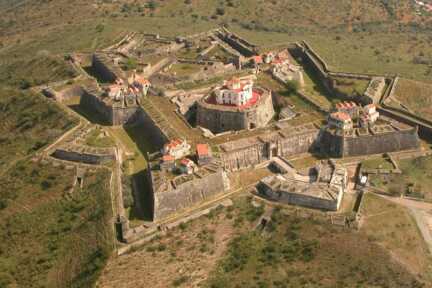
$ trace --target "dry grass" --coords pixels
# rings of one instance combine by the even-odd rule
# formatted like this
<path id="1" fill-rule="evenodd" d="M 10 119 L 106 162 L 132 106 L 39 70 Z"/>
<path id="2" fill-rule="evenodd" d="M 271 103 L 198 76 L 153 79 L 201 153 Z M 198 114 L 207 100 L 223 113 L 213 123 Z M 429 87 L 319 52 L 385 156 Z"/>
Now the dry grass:
<path id="1" fill-rule="evenodd" d="M 400 110 L 400 108 L 404 109 L 403 105 L 413 114 L 424 118 L 432 121 L 432 84 L 429 84 L 407 79 L 399 79 L 393 100 L 400 102 L 403 106 L 399 105 L 393 101 L 394 105 L 397 105 Z"/>
<path id="2" fill-rule="evenodd" d="M 365 220 L 362 230 L 371 242 L 375 242 L 389 251 L 394 259 L 401 263 L 413 273 L 430 284 L 432 283 L 431 275 L 432 260 L 428 252 L 427 248 L 414 220 L 405 208 L 373 194 L 366 194 L 364 200 L 364 208 L 363 215 Z"/>

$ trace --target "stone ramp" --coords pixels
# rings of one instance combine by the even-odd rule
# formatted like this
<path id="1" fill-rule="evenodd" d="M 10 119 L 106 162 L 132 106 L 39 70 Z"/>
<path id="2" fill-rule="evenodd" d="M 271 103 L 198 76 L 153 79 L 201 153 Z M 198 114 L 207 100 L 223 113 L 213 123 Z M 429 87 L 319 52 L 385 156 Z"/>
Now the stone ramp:
<path id="1" fill-rule="evenodd" d="M 169 122 L 150 100 L 146 99 L 147 100 L 142 101 L 141 106 L 144 110 L 147 115 L 152 118 L 152 119 L 163 131 L 167 136 L 169 139 L 180 138 L 181 138 L 177 131 L 173 128 Z"/>

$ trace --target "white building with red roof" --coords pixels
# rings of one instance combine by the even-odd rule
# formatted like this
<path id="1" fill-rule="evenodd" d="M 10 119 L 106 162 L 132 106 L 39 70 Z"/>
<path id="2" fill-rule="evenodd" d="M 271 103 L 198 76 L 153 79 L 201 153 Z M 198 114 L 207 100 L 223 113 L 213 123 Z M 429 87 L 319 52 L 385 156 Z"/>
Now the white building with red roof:
<path id="1" fill-rule="evenodd" d="M 170 142 L 165 144 L 162 150 L 162 154 L 166 156 L 167 155 L 173 156 L 176 160 L 190 154 L 190 150 L 191 146 L 183 139 L 175 139 L 170 141 Z"/>
<path id="2" fill-rule="evenodd" d="M 182 173 L 187 174 L 191 174 L 195 172 L 197 168 L 196 164 L 191 160 L 187 158 L 183 158 L 180 162 L 180 167 L 179 167 Z"/>
<path id="3" fill-rule="evenodd" d="M 328 119 L 328 123 L 330 127 L 338 128 L 344 130 L 348 130 L 353 129 L 353 122 L 351 117 L 348 113 L 344 112 L 334 112 L 329 115 Z"/>
<path id="4" fill-rule="evenodd" d="M 227 105 L 242 106 L 247 104 L 253 97 L 253 81 L 248 79 L 242 80 L 238 78 L 234 78 L 225 82 L 221 88 L 215 90 L 216 100 L 217 104 L 223 105 Z"/>
<path id="5" fill-rule="evenodd" d="M 335 107 L 337 112 L 343 112 L 348 114 L 351 118 L 355 118 L 359 116 L 360 107 L 354 102 L 350 101 L 344 101 L 346 102 L 341 102 L 336 104 Z"/>

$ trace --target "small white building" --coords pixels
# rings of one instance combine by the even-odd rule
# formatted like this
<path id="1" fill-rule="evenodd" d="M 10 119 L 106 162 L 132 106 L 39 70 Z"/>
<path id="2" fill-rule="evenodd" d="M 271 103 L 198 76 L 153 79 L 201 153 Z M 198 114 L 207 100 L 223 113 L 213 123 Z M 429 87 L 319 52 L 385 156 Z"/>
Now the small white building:
<path id="1" fill-rule="evenodd" d="M 240 106 L 244 105 L 250 101 L 253 97 L 253 80 L 241 80 L 237 78 L 232 78 L 234 79 L 228 81 L 224 81 L 224 85 L 220 88 L 215 90 L 216 100 L 217 104 L 226 105 L 231 105 Z"/>
<path id="2" fill-rule="evenodd" d="M 170 155 L 176 159 L 176 160 L 181 158 L 189 154 L 190 154 L 190 150 L 191 146 L 185 141 L 187 140 L 179 139 L 175 139 L 164 145 L 162 152 L 163 155 Z"/>
<path id="3" fill-rule="evenodd" d="M 197 167 L 195 163 L 191 160 L 187 158 L 185 158 L 180 161 L 180 166 L 179 168 L 182 173 L 187 174 L 192 174 L 196 171 Z"/>
<path id="4" fill-rule="evenodd" d="M 348 130 L 353 129 L 353 123 L 352 119 L 349 114 L 348 114 L 344 112 L 334 112 L 329 115 L 328 119 L 328 123 L 330 127 L 333 127 L 338 128 L 344 130 Z"/>

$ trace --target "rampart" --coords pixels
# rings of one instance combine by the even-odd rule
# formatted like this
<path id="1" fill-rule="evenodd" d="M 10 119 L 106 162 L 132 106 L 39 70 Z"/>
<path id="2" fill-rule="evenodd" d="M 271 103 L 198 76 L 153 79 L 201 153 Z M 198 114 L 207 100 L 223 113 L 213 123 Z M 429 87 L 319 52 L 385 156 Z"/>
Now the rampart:
<path id="1" fill-rule="evenodd" d="M 153 199 L 153 221 L 159 221 L 167 218 L 187 209 L 197 205 L 218 195 L 229 189 L 229 181 L 226 174 L 221 168 L 214 171 L 208 171 L 207 169 L 205 174 L 189 175 L 180 176 L 172 180 L 167 179 L 160 170 L 153 170 L 150 166 L 147 172 Z"/>
<path id="2" fill-rule="evenodd" d="M 356 129 L 346 135 L 327 129 L 323 130 L 320 147 L 322 152 L 333 157 L 344 157 L 386 153 L 405 150 L 418 149 L 420 145 L 420 143 L 416 128 L 404 126 L 401 122 L 397 125 L 382 125 L 378 127 L 374 127 L 367 131 L 360 132 L 360 130 Z"/>
<path id="3" fill-rule="evenodd" d="M 290 127 L 276 132 L 272 132 L 260 136 L 256 136 L 225 143 L 219 146 L 220 154 L 220 158 L 224 168 L 228 170 L 233 171 L 256 166 L 271 160 L 274 157 L 285 157 L 297 154 L 305 153 L 313 150 L 316 146 L 319 135 L 319 130 L 313 124 L 296 127 Z"/>

